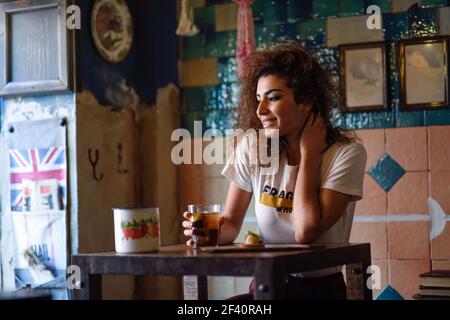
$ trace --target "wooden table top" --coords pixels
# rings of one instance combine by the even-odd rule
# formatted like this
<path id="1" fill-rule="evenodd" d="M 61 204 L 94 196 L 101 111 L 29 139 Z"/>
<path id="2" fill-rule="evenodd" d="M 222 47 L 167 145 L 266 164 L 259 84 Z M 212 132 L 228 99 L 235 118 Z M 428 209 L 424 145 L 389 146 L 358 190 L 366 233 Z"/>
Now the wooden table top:
<path id="1" fill-rule="evenodd" d="M 364 243 L 347 243 L 339 244 L 336 243 L 332 244 L 322 244 L 316 247 L 313 244 L 310 249 L 306 247 L 297 249 L 287 248 L 286 251 L 278 249 L 272 251 L 270 248 L 266 251 L 232 252 L 206 252 L 200 249 L 194 250 L 184 244 L 162 246 L 158 252 L 148 253 L 118 253 L 114 251 L 76 254 L 72 256 L 85 257 L 97 257 L 99 258 L 114 257 L 118 259 L 122 258 L 126 259 L 131 258 L 169 258 L 173 257 L 180 258 L 188 258 L 197 257 L 203 259 L 214 259 L 219 257 L 224 258 L 240 257 L 241 258 L 272 258 L 284 256 L 315 253 L 320 252 L 322 253 L 339 249 L 351 248 L 355 249 L 367 245 Z"/>

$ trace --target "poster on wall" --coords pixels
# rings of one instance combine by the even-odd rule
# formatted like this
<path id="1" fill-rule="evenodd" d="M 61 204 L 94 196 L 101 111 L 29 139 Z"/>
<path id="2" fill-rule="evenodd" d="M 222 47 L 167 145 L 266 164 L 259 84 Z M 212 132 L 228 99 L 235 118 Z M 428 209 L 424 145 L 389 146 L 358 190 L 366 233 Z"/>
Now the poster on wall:
<path id="1" fill-rule="evenodd" d="M 8 141 L 9 149 L 11 212 L 15 242 L 14 247 L 14 262 L 18 288 L 29 283 L 33 287 L 52 281 L 58 277 L 65 275 L 67 264 L 66 226 L 66 214 L 67 192 L 66 131 L 59 118 L 50 120 L 28 121 L 12 123 Z"/>

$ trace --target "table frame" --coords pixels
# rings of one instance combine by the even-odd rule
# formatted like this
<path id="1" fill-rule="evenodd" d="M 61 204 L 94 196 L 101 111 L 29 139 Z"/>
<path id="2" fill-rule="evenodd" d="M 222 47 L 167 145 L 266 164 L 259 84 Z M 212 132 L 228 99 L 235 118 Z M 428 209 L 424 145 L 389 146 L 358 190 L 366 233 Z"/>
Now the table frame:
<path id="1" fill-rule="evenodd" d="M 72 299 L 91 300 L 101 299 L 102 283 L 101 278 L 103 274 L 132 275 L 141 276 L 145 275 L 154 276 L 183 276 L 184 294 L 184 299 L 207 299 L 207 276 L 254 276 L 256 283 L 255 299 L 261 300 L 282 299 L 284 295 L 284 282 L 286 274 L 315 270 L 334 266 L 347 265 L 347 274 L 348 298 L 372 300 L 372 290 L 366 284 L 369 277 L 368 268 L 371 264 L 370 243 L 361 244 L 331 244 L 321 248 L 296 251 L 267 252 L 223 253 L 207 253 L 189 248 L 183 245 L 162 246 L 159 253 L 133 254 L 120 254 L 113 252 L 76 254 L 72 256 L 72 264 L 80 267 L 80 281 L 81 289 L 72 289 Z"/>

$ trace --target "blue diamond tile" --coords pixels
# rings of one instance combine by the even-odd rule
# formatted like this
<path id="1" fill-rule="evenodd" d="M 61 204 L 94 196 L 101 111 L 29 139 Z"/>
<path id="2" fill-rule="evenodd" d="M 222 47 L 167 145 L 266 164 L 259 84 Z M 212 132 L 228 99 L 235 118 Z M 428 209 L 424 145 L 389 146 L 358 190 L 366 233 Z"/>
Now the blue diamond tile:
<path id="1" fill-rule="evenodd" d="M 394 289 L 391 285 L 387 285 L 375 298 L 375 300 L 404 300 L 404 298 L 399 294 L 397 290 Z"/>
<path id="2" fill-rule="evenodd" d="M 387 154 L 384 154 L 372 168 L 370 169 L 369 174 L 385 191 L 385 192 L 389 192 L 390 190 L 404 174 L 405 170 L 394 160 Z"/>

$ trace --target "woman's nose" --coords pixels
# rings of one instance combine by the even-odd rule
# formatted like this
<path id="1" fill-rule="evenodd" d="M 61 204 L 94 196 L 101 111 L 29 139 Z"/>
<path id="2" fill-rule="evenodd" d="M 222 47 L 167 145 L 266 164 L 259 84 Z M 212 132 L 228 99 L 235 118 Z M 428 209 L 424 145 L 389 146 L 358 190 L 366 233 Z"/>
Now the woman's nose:
<path id="1" fill-rule="evenodd" d="M 256 111 L 257 115 L 259 115 L 267 113 L 268 111 L 266 104 L 266 100 L 265 99 L 261 99 L 261 101 L 259 101 L 258 106 Z"/>

